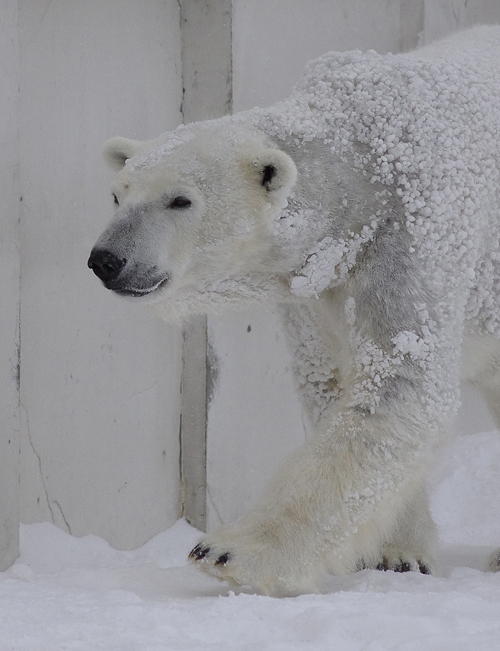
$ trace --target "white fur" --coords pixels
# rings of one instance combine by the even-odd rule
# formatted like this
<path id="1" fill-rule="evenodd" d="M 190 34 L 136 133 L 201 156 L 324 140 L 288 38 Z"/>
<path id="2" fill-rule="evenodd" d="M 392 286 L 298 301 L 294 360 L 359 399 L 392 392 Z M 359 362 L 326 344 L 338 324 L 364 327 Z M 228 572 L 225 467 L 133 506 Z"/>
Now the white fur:
<path id="1" fill-rule="evenodd" d="M 433 529 L 422 484 L 429 461 L 457 409 L 461 374 L 482 388 L 496 416 L 500 419 L 500 240 L 499 219 L 500 73 L 500 28 L 478 28 L 410 54 L 380 56 L 373 53 L 331 53 L 310 64 L 304 78 L 289 99 L 267 109 L 257 109 L 219 120 L 182 127 L 147 144 L 115 138 L 104 146 L 106 158 L 113 165 L 127 160 L 112 188 L 120 203 L 116 215 L 97 243 L 91 261 L 104 250 L 127 262 L 117 279 L 107 285 L 151 304 L 166 318 L 180 320 L 195 312 L 216 311 L 263 301 L 278 301 L 294 357 L 298 389 L 317 435 L 287 460 L 254 510 L 239 521 L 207 535 L 191 555 L 199 567 L 230 582 L 250 585 L 264 594 L 287 595 L 318 589 L 325 571 L 343 573 L 366 567 L 431 570 Z M 190 204 L 176 209 L 174 198 L 189 198 Z"/>

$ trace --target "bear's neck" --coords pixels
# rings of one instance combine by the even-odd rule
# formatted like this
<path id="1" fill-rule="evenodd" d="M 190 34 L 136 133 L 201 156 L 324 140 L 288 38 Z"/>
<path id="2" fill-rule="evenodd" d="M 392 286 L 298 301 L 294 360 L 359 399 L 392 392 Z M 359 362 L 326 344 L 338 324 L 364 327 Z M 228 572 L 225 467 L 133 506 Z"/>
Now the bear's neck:
<path id="1" fill-rule="evenodd" d="M 387 224 L 396 220 L 396 196 L 388 187 L 373 183 L 356 167 L 353 160 L 340 159 L 320 140 L 297 144 L 280 143 L 282 149 L 292 157 L 298 169 L 298 179 L 280 219 L 275 224 L 274 231 L 278 246 L 290 264 L 289 273 L 297 274 L 319 247 L 323 249 L 328 248 L 339 264 L 345 261 L 341 255 L 343 250 L 349 258 L 349 266 L 353 266 L 357 252 L 373 237 L 380 223 Z"/>

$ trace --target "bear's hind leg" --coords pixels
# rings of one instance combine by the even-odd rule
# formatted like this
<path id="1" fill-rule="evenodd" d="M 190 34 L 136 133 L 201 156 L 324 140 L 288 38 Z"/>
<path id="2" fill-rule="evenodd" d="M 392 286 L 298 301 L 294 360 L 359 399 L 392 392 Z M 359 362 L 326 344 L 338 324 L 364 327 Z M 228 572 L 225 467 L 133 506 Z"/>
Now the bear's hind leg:
<path id="1" fill-rule="evenodd" d="M 464 366 L 471 382 L 478 388 L 486 401 L 490 411 L 496 421 L 497 427 L 500 431 L 500 343 L 496 337 L 490 336 L 471 340 L 466 348 L 465 362 Z M 496 572 L 500 571 L 500 548 L 491 555 L 488 567 L 489 571 Z"/>
<path id="2" fill-rule="evenodd" d="M 425 487 L 421 487 L 416 492 L 408 506 L 399 516 L 392 534 L 380 547 L 380 551 L 368 560 L 362 559 L 359 564 L 360 569 L 377 569 L 386 571 L 405 572 L 412 571 L 430 574 L 434 574 L 434 563 L 431 551 L 434 545 L 436 537 L 435 525 L 430 515 Z"/>

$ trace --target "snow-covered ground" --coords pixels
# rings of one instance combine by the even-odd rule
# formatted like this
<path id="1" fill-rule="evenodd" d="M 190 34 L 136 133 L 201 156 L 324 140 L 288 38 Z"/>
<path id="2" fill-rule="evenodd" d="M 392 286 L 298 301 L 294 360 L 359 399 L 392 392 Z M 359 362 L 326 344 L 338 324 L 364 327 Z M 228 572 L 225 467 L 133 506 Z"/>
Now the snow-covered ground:
<path id="1" fill-rule="evenodd" d="M 484 573 L 489 554 L 500 545 L 500 436 L 498 432 L 461 436 L 445 448 L 430 481 L 433 513 L 440 531 L 439 575 L 429 576 L 367 570 L 345 577 L 330 577 L 325 593 L 282 599 L 263 597 L 244 591 L 237 593 L 185 563 L 186 556 L 200 534 L 183 521 L 149 541 L 143 548 L 129 552 L 116 551 L 98 537 L 74 538 L 47 523 L 21 527 L 21 558 L 7 571 L 0 574 L 0 651 L 160 651 L 233 651 L 237 650 L 260 651 L 500 651 L 500 574 Z"/>

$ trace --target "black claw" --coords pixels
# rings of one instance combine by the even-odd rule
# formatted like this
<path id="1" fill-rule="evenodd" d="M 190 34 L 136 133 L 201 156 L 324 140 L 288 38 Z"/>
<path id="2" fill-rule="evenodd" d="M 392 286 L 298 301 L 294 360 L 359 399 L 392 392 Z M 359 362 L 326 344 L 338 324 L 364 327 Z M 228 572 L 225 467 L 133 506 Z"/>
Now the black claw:
<path id="1" fill-rule="evenodd" d="M 200 543 L 190 552 L 189 557 L 190 559 L 199 560 L 203 559 L 209 553 L 210 549 L 209 547 L 204 548 L 202 544 Z"/>
<path id="2" fill-rule="evenodd" d="M 419 569 L 422 574 L 431 575 L 430 567 L 429 569 L 423 562 L 419 561 L 417 561 L 418 563 Z"/>
<path id="3" fill-rule="evenodd" d="M 391 570 L 398 573 L 404 573 L 412 571 L 411 565 L 409 562 L 400 560 L 398 563 L 393 565 L 389 564 L 388 559 L 384 558 L 382 562 L 377 565 L 376 569 L 382 571 L 386 571 Z"/>
<path id="4" fill-rule="evenodd" d="M 219 557 L 215 563 L 216 567 L 220 565 L 224 566 L 229 562 L 231 558 L 231 554 L 229 553 L 225 553 Z"/>

